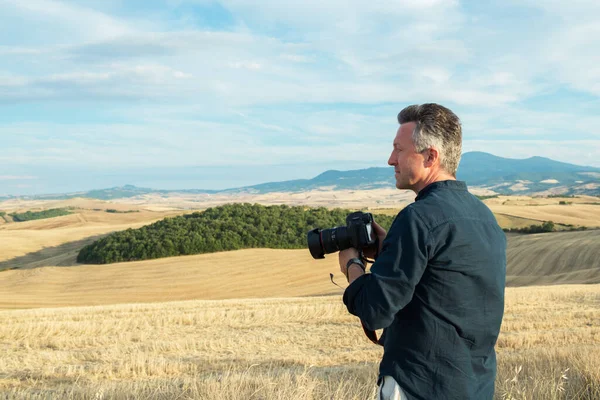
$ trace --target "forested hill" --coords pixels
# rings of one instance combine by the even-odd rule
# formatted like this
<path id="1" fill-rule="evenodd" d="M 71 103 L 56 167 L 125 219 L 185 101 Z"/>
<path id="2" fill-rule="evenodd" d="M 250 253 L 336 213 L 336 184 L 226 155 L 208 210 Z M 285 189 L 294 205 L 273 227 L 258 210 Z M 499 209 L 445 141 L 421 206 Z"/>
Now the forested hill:
<path id="1" fill-rule="evenodd" d="M 301 206 L 264 206 L 256 204 L 231 204 L 208 209 L 201 213 L 195 213 L 166 219 L 138 229 L 131 229 L 114 233 L 83 248 L 78 255 L 77 261 L 83 263 L 104 264 L 118 262 L 150 259 L 252 248 L 298 249 L 307 248 L 306 233 L 315 228 L 329 228 L 346 225 L 345 218 L 352 211 L 340 209 L 329 210 L 325 208 L 317 208 L 307 209 Z M 375 221 L 388 230 L 394 217 L 385 215 L 374 215 Z"/>

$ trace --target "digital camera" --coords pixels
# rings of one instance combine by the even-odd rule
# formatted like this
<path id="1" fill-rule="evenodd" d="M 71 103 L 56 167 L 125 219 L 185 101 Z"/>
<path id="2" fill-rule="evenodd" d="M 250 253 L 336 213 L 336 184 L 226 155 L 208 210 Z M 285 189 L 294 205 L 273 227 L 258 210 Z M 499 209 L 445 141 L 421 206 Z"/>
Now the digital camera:
<path id="1" fill-rule="evenodd" d="M 341 226 L 328 229 L 321 229 L 317 228 L 308 232 L 307 237 L 309 250 L 313 258 L 318 259 L 324 258 L 324 255 L 351 248 L 355 248 L 360 251 L 375 244 L 377 239 L 372 227 L 373 217 L 371 213 L 364 213 L 359 211 L 349 214 L 346 219 L 346 226 Z"/>

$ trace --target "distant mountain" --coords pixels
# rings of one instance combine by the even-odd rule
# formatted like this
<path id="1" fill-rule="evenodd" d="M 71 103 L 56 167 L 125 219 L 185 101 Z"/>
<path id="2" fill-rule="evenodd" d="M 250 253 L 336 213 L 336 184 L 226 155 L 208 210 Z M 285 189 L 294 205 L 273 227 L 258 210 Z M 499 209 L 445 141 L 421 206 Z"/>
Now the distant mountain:
<path id="1" fill-rule="evenodd" d="M 548 195 L 555 194 L 568 195 L 583 194 L 600 196 L 600 168 L 581 166 L 556 161 L 542 157 L 533 157 L 525 159 L 509 159 L 482 152 L 469 152 L 463 154 L 457 175 L 457 179 L 466 181 L 470 188 L 485 188 L 499 194 L 509 194 Z M 322 188 L 337 190 L 347 189 L 360 190 L 382 188 L 393 188 L 395 183 L 393 169 L 389 167 L 373 167 L 371 168 L 346 171 L 328 170 L 311 179 L 305 179 L 266 183 L 245 187 L 222 190 L 158 190 L 147 188 L 139 188 L 132 185 L 92 191 L 55 195 L 32 196 L 37 199 L 66 199 L 76 197 L 85 197 L 106 200 L 152 194 L 189 193 L 189 194 L 298 192 Z"/>
<path id="2" fill-rule="evenodd" d="M 572 195 L 577 194 L 600 195 L 600 168 L 581 166 L 556 161 L 542 157 L 533 157 L 526 159 L 509 159 L 482 152 L 469 152 L 463 154 L 457 174 L 457 179 L 466 181 L 470 187 L 486 188 L 500 194 L 539 194 L 543 195 L 556 194 Z M 298 180 L 268 183 L 228 190 L 223 192 L 254 192 L 259 193 L 301 191 L 326 187 L 339 190 L 344 189 L 354 189 L 358 190 L 394 187 L 395 181 L 392 167 L 374 167 L 374 168 L 346 171 L 329 170 L 310 180 Z"/>
<path id="3" fill-rule="evenodd" d="M 345 171 L 331 170 L 324 172 L 312 179 L 296 180 L 266 183 L 245 187 L 225 190 L 220 192 L 227 193 L 236 193 L 243 192 L 258 193 L 281 192 L 296 192 L 329 187 L 336 190 L 347 189 L 353 189 L 360 190 L 394 186 L 394 177 L 393 170 L 386 168 L 372 167 L 365 169 Z"/>
<path id="4" fill-rule="evenodd" d="M 488 185 L 492 181 L 498 181 L 511 182 L 521 180 L 536 182 L 551 179 L 555 179 L 562 183 L 573 183 L 584 180 L 594 180 L 593 173 L 600 173 L 600 168 L 581 166 L 560 162 L 538 156 L 525 159 L 512 159 L 499 157 L 485 152 L 470 152 L 463 155 L 459 168 L 457 178 L 467 181 L 472 185 Z M 595 177 L 595 182 L 599 182 L 600 174 Z"/>
<path id="5" fill-rule="evenodd" d="M 142 188 L 131 185 L 125 185 L 125 186 L 94 190 L 85 192 L 86 191 L 61 194 L 55 194 L 28 196 L 22 196 L 22 198 L 32 198 L 42 200 L 62 200 L 80 197 L 104 200 L 109 200 L 123 198 L 129 198 L 149 194 L 162 194 L 167 195 L 170 193 L 176 193 L 207 194 L 216 193 L 219 191 L 211 190 L 162 190 L 147 188 Z M 11 198 L 15 198 L 19 196 L 11 196 Z"/>
<path id="6" fill-rule="evenodd" d="M 465 180 L 470 186 L 488 188 L 500 194 L 537 194 L 541 195 L 558 194 L 572 195 L 577 194 L 600 195 L 600 168 L 565 163 L 538 156 L 525 159 L 512 159 L 499 157 L 483 152 L 469 152 L 464 155 L 461 161 L 457 175 L 458 179 Z"/>

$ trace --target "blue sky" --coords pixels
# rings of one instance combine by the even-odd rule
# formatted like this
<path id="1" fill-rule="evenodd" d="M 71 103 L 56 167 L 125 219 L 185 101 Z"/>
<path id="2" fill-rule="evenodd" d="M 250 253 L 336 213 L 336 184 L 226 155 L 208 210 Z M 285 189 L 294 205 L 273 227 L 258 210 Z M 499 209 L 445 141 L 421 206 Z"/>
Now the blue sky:
<path id="1" fill-rule="evenodd" d="M 396 115 L 405 105 L 434 101 L 452 108 L 462 119 L 465 151 L 479 150 L 506 157 L 521 158 L 537 155 L 582 165 L 600 166 L 600 3 L 596 0 L 511 0 L 492 2 L 440 0 L 399 1 L 320 0 L 252 1 L 167 0 L 163 1 L 119 0 L 52 1 L 48 0 L 0 0 L 0 189 L 0 194 L 27 194 L 89 189 L 128 183 L 171 189 L 192 188 L 216 189 L 270 181 L 312 177 L 326 169 L 351 169 L 385 165 L 397 126 Z"/>

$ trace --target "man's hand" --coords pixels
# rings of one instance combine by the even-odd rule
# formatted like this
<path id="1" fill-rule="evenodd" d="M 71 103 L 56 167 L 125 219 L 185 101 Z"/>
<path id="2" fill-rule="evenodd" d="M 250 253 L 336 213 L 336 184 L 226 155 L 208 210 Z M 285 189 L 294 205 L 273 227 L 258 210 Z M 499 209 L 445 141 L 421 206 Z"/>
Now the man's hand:
<path id="1" fill-rule="evenodd" d="M 359 258 L 359 253 L 356 249 L 352 248 L 348 248 L 339 252 L 339 257 L 340 269 L 343 274 L 348 277 L 349 284 L 351 283 L 360 276 L 364 274 L 360 266 L 356 265 L 351 265 L 349 271 L 346 270 L 346 266 L 349 260 L 353 258 Z"/>
<path id="2" fill-rule="evenodd" d="M 385 230 L 378 224 L 374 220 L 372 224 L 373 229 L 373 233 L 377 236 L 378 240 L 378 249 L 374 246 L 370 248 L 363 249 L 364 256 L 371 259 L 375 259 L 380 253 L 382 248 L 383 242 L 387 234 Z"/>

